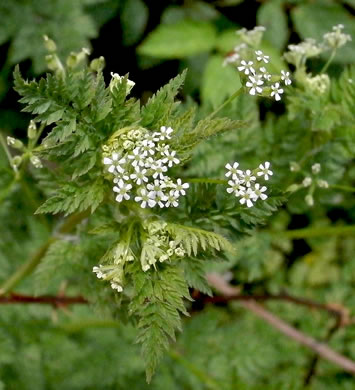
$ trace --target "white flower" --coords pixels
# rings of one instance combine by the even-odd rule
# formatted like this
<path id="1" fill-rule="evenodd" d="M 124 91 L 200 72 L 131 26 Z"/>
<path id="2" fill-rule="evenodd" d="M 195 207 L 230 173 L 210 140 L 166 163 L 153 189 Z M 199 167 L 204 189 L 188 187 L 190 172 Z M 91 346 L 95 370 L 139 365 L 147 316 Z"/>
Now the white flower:
<path id="1" fill-rule="evenodd" d="M 172 167 L 174 163 L 175 164 L 179 164 L 180 160 L 179 159 L 175 157 L 176 153 L 176 151 L 170 151 L 172 152 L 166 151 L 165 150 L 164 155 L 167 156 L 163 158 L 162 161 L 164 164 L 168 163 L 168 167 Z"/>
<path id="2" fill-rule="evenodd" d="M 254 75 L 256 76 L 249 76 L 249 81 L 246 82 L 246 87 L 250 88 L 249 94 L 251 95 L 255 95 L 257 93 L 262 93 L 262 88 L 259 86 L 264 84 L 265 83 L 261 80 L 261 76 Z"/>
<path id="3" fill-rule="evenodd" d="M 234 193 L 235 196 L 240 196 L 240 191 L 245 191 L 245 187 L 241 186 L 242 185 L 238 182 L 240 181 L 230 180 L 229 179 L 228 184 L 231 186 L 225 190 L 229 193 Z"/>
<path id="4" fill-rule="evenodd" d="M 154 199 L 159 206 L 160 208 L 164 208 L 165 207 L 165 203 L 162 202 L 166 202 L 168 200 L 168 196 L 166 196 L 166 195 L 162 193 L 160 194 L 156 193 Z"/>
<path id="5" fill-rule="evenodd" d="M 237 175 L 238 170 L 237 169 L 239 165 L 239 163 L 238 162 L 234 162 L 233 165 L 232 165 L 228 163 L 225 166 L 226 169 L 228 170 L 225 176 L 228 177 L 232 175 L 233 180 Z"/>
<path id="6" fill-rule="evenodd" d="M 267 199 L 267 195 L 262 192 L 264 192 L 268 189 L 267 188 L 266 186 L 262 186 L 260 189 L 260 184 L 258 183 L 256 183 L 253 190 L 257 200 L 259 198 L 263 200 Z"/>
<path id="7" fill-rule="evenodd" d="M 164 154 L 169 150 L 169 145 L 163 144 L 158 144 L 156 147 L 156 149 L 159 153 Z M 158 134 L 160 134 L 159 132 Z"/>
<path id="8" fill-rule="evenodd" d="M 179 195 L 179 194 L 184 195 L 186 195 L 185 189 L 187 189 L 189 188 L 189 184 L 187 183 L 182 183 L 182 180 L 179 178 L 178 177 L 176 184 L 174 184 L 174 190 L 173 190 L 176 197 L 180 196 Z"/>
<path id="9" fill-rule="evenodd" d="M 140 196 L 136 196 L 135 199 L 136 202 L 141 202 L 141 206 L 142 208 L 146 208 L 147 204 L 150 207 L 154 207 L 156 203 L 156 202 L 153 198 L 152 200 L 152 195 L 147 193 L 146 188 L 145 190 L 144 188 L 140 190 Z"/>
<path id="10" fill-rule="evenodd" d="M 281 80 L 283 80 L 285 85 L 288 86 L 286 85 L 291 85 L 291 80 L 289 76 L 290 76 L 290 73 L 283 70 L 281 70 Z"/>
<path id="11" fill-rule="evenodd" d="M 304 187 L 309 187 L 312 183 L 312 178 L 310 177 L 305 177 L 303 181 L 302 182 L 302 183 Z"/>
<path id="12" fill-rule="evenodd" d="M 284 92 L 282 88 L 278 88 L 280 87 L 280 84 L 278 82 L 271 86 L 272 91 L 271 93 L 271 97 L 275 96 L 275 100 L 278 101 L 282 100 L 280 95 Z"/>
<path id="13" fill-rule="evenodd" d="M 244 71 L 244 74 L 247 75 L 251 74 L 255 74 L 255 69 L 252 67 L 253 63 L 252 61 L 247 62 L 243 60 L 241 62 L 241 67 L 240 65 L 237 69 L 240 71 Z"/>
<path id="14" fill-rule="evenodd" d="M 166 201 L 166 207 L 171 207 L 169 206 L 177 207 L 178 205 L 178 196 L 177 196 L 175 191 L 173 190 L 172 189 L 169 193 L 169 194 Z"/>
<path id="15" fill-rule="evenodd" d="M 120 158 L 119 154 L 115 152 L 113 152 L 111 158 L 105 157 L 103 161 L 103 162 L 105 165 L 109 165 L 108 170 L 110 173 L 114 173 L 116 171 L 120 173 L 124 173 L 124 169 L 120 166 L 126 162 L 126 159 L 124 158 Z"/>
<path id="16" fill-rule="evenodd" d="M 129 176 L 125 175 L 120 175 L 116 176 L 113 180 L 113 181 L 115 184 L 119 183 L 120 180 L 124 180 L 125 181 L 129 180 Z"/>
<path id="17" fill-rule="evenodd" d="M 244 172 L 240 171 L 238 172 L 240 175 L 240 183 L 244 184 L 248 187 L 250 187 L 252 183 L 252 182 L 256 180 L 256 178 L 249 169 Z"/>
<path id="18" fill-rule="evenodd" d="M 93 267 L 93 272 L 96 273 L 97 278 L 99 278 L 100 279 L 105 277 L 105 274 L 102 272 L 101 267 L 101 266 L 98 267 L 96 266 Z"/>
<path id="19" fill-rule="evenodd" d="M 144 182 L 148 182 L 148 178 L 145 175 L 147 171 L 145 168 L 141 169 L 137 166 L 136 168 L 135 166 L 135 173 L 131 174 L 130 177 L 130 178 L 136 182 L 136 184 L 140 185 Z"/>
<path id="20" fill-rule="evenodd" d="M 138 147 L 137 147 L 131 152 L 133 153 L 132 155 L 128 155 L 128 159 L 133 160 L 131 164 L 135 167 L 139 166 L 143 167 L 145 165 L 144 158 L 145 157 L 142 153 L 140 148 Z"/>
<path id="21" fill-rule="evenodd" d="M 156 179 L 153 184 L 151 183 L 147 184 L 147 189 L 151 192 L 152 192 L 156 195 L 162 196 L 164 195 L 163 190 L 164 189 L 166 188 L 166 184 L 164 181 Z"/>
<path id="22" fill-rule="evenodd" d="M 273 175 L 273 172 L 269 169 L 270 165 L 270 162 L 267 161 L 263 164 L 265 165 L 261 164 L 260 163 L 259 168 L 260 169 L 257 173 L 257 176 L 264 176 L 264 179 L 267 180 L 269 179 L 269 176 Z"/>
<path id="23" fill-rule="evenodd" d="M 144 138 L 146 141 L 153 142 L 158 142 L 160 139 L 160 134 L 159 132 L 155 132 L 153 133 L 149 133 L 145 134 Z"/>
<path id="24" fill-rule="evenodd" d="M 241 198 L 240 201 L 241 204 L 245 204 L 245 202 L 248 208 L 249 208 L 253 206 L 253 202 L 255 202 L 257 198 L 256 195 L 251 188 L 249 188 L 245 191 L 240 191 Z"/>
<path id="25" fill-rule="evenodd" d="M 257 61 L 262 61 L 266 63 L 270 62 L 269 61 L 270 56 L 264 55 L 264 53 L 260 50 L 256 51 L 255 50 L 255 54 L 257 55 Z"/>
<path id="26" fill-rule="evenodd" d="M 160 129 L 160 140 L 171 139 L 171 137 L 170 135 L 173 131 L 174 130 L 170 127 L 162 126 Z"/>
<path id="27" fill-rule="evenodd" d="M 144 162 L 145 164 L 144 163 L 145 168 L 152 168 L 150 167 L 154 164 L 155 160 L 151 157 L 147 157 L 149 158 L 146 158 Z"/>
<path id="28" fill-rule="evenodd" d="M 160 179 L 164 179 L 164 172 L 166 172 L 168 168 L 167 167 L 163 165 L 162 160 L 157 160 L 151 165 L 151 169 L 154 171 L 153 176 L 154 179 L 158 178 L 159 175 Z"/>
<path id="29" fill-rule="evenodd" d="M 118 202 L 122 202 L 123 199 L 128 200 L 130 199 L 130 195 L 127 193 L 132 189 L 132 185 L 131 184 L 123 183 L 125 182 L 121 179 L 120 179 L 117 184 L 117 186 L 114 186 L 113 189 L 114 192 L 117 192 L 116 201 Z"/>
<path id="30" fill-rule="evenodd" d="M 155 143 L 151 141 L 145 139 L 142 143 L 141 150 L 145 153 L 147 153 L 144 155 L 149 155 L 147 154 L 154 155 L 155 153 Z"/>
<path id="31" fill-rule="evenodd" d="M 118 292 L 122 292 L 123 290 L 122 286 L 115 282 L 111 282 L 111 287 L 112 289 L 116 289 Z"/>
<path id="32" fill-rule="evenodd" d="M 262 74 L 262 78 L 263 76 L 265 80 L 270 81 L 271 77 L 271 74 L 266 71 L 268 70 L 264 67 L 262 67 L 259 69 Z"/>

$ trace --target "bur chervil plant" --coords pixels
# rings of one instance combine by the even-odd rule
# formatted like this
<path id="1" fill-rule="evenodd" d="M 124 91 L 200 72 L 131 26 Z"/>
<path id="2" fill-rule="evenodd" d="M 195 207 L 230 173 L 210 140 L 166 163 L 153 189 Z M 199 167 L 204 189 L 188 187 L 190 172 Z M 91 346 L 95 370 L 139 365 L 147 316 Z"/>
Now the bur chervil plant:
<path id="1" fill-rule="evenodd" d="M 259 26 L 250 31 L 243 29 L 237 33 L 242 41 L 225 61 L 225 66 L 233 66 L 243 85 L 213 112 L 190 101 L 180 102 L 176 97 L 184 82 L 186 71 L 171 80 L 143 104 L 134 97 L 135 82 L 112 71 L 110 81 L 104 78 L 104 57 L 89 60 L 90 52 L 86 49 L 69 55 L 65 62 L 58 56 L 56 43 L 45 36 L 49 73 L 39 80 L 25 80 L 17 66 L 14 73 L 14 84 L 24 111 L 32 115 L 28 128 L 28 142 L 24 143 L 10 135 L 1 139 L 10 167 L 1 199 L 9 198 L 18 184 L 33 185 L 36 198 L 42 202 L 35 213 L 39 221 L 45 213 L 59 216 L 50 222 L 50 235 L 43 247 L 0 286 L 0 295 L 7 295 L 28 275 L 34 272 L 37 291 L 43 291 L 59 274 L 70 284 L 75 284 L 97 310 L 105 310 L 123 322 L 134 324 L 145 362 L 147 378 L 149 382 L 163 354 L 182 326 L 181 316 L 187 316 L 192 289 L 208 294 L 213 294 L 204 276 L 208 267 L 232 267 L 251 239 L 256 258 L 276 244 L 260 235 L 258 229 L 267 223 L 279 209 L 312 207 L 318 202 L 333 202 L 339 191 L 349 189 L 347 164 L 354 156 L 354 67 L 346 68 L 337 80 L 332 79 L 325 73 L 337 50 L 350 39 L 338 25 L 320 43 L 310 40 L 290 46 L 284 57 L 295 68 L 292 72 L 286 68 L 277 73 L 271 68 L 273 57 L 260 49 L 264 28 Z M 252 112 L 257 98 L 278 104 L 286 104 L 287 115 L 269 117 L 263 129 Z M 307 59 L 330 51 L 329 60 L 317 76 L 307 72 Z M 213 173 L 208 175 L 203 164 L 212 159 Z M 241 270 L 253 278 L 253 262 Z M 207 146 L 217 145 L 213 156 Z M 328 191 L 328 199 L 320 196 Z"/>

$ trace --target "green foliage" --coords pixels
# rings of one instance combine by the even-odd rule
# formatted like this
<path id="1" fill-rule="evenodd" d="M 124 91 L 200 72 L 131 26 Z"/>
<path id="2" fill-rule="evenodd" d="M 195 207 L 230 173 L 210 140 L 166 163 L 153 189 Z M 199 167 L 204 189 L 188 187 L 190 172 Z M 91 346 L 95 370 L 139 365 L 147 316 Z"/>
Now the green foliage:
<path id="1" fill-rule="evenodd" d="M 81 0 L 73 2 L 69 0 L 57 0 L 53 1 L 39 0 L 41 1 L 21 2 L 14 1 L 6 2 L 2 2 L 0 9 L 0 14 L 3 15 L 3 22 L 0 28 L 0 45 L 11 40 L 8 60 L 10 64 L 15 64 L 28 58 L 33 62 L 35 72 L 39 73 L 45 70 L 45 64 L 44 60 L 45 50 L 42 44 L 43 35 L 47 35 L 56 41 L 61 43 L 59 48 L 61 56 L 66 56 L 72 51 L 82 47 L 90 47 L 89 40 L 97 36 L 97 27 L 92 19 L 85 11 L 86 0 Z"/>
<path id="2" fill-rule="evenodd" d="M 147 381 L 150 382 L 153 374 L 164 350 L 168 349 L 169 345 L 169 338 L 175 340 L 175 334 L 176 330 L 181 330 L 181 324 L 179 313 L 187 314 L 183 300 L 185 298 L 189 299 L 189 292 L 181 269 L 170 266 L 152 275 L 136 272 L 133 277 L 136 294 L 130 305 L 130 312 L 139 317 L 137 341 L 142 344 L 142 352 L 143 358 L 146 362 L 146 369 Z"/>
<path id="3" fill-rule="evenodd" d="M 351 63 L 353 43 L 349 42 L 328 66 L 329 51 L 306 61 L 291 75 L 292 85 L 286 88 L 281 103 L 272 102 L 270 98 L 250 96 L 235 66 L 223 66 L 226 57 L 241 40 L 234 19 L 247 3 L 239 0 L 222 0 L 215 4 L 200 1 L 164 4 L 159 27 L 150 17 L 154 14 L 143 0 L 111 1 L 84 0 L 75 2 L 26 2 L 0 5 L 0 13 L 9 13 L 0 30 L 0 42 L 10 42 L 8 64 L 30 58 L 35 72 L 43 71 L 43 46 L 38 43 L 44 33 L 57 40 L 58 49 L 52 49 L 46 59 L 50 72 L 38 80 L 27 81 L 16 66 L 13 79 L 24 113 L 36 123 L 18 150 L 5 136 L 17 136 L 28 124 L 11 119 L 1 124 L 0 172 L 0 303 L 29 298 L 52 301 L 52 305 L 2 305 L 0 327 L 0 389 L 122 389 L 197 389 L 294 390 L 353 389 L 354 381 L 342 368 L 319 359 L 307 387 L 305 381 L 312 369 L 313 352 L 284 337 L 237 302 L 217 304 L 223 297 L 215 298 L 206 277 L 211 271 L 238 288 L 240 294 L 263 297 L 280 293 L 316 302 L 315 309 L 282 300 L 265 300 L 264 307 L 312 338 L 326 342 L 340 354 L 355 360 L 353 329 L 345 323 L 338 329 L 326 310 L 317 310 L 317 303 L 343 311 L 345 320 L 354 314 L 354 157 L 355 67 L 340 68 L 342 63 Z M 161 126 L 173 127 L 172 137 L 164 140 L 181 162 L 169 168 L 169 176 L 190 184 L 178 207 L 140 207 L 132 191 L 130 200 L 116 201 L 111 187 L 117 186 L 104 161 L 125 144 L 141 142 L 142 134 L 155 137 Z M 354 32 L 349 10 L 353 2 L 318 0 L 310 3 L 274 0 L 257 4 L 256 20 L 268 28 L 258 48 L 271 56 L 270 70 L 276 74 L 287 67 L 281 53 L 292 36 L 321 38 L 334 24 L 345 23 L 345 34 Z M 138 76 L 136 90 L 131 88 L 137 69 L 131 75 L 107 77 L 102 57 L 89 62 L 87 51 L 71 52 L 88 45 L 100 25 L 117 14 L 125 51 L 118 45 L 114 47 L 125 67 L 136 44 L 140 66 L 153 67 L 162 59 L 178 59 L 167 64 L 174 70 L 189 67 L 155 92 Z M 227 190 L 231 177 L 225 177 L 225 165 L 236 161 L 257 176 L 259 164 L 270 161 L 274 175 L 264 182 L 269 197 L 249 208 Z M 22 74 L 31 75 L 27 65 L 21 64 Z M 241 86 L 240 97 L 232 98 Z M 7 130 L 17 127 L 15 135 Z M 8 296 L 1 295 L 5 285 Z"/>
<path id="4" fill-rule="evenodd" d="M 151 33 L 143 44 L 139 47 L 139 53 L 143 55 L 148 55 L 153 57 L 166 58 L 181 58 L 211 50 L 214 46 L 216 37 L 216 31 L 210 23 L 185 20 L 172 24 L 163 24 L 158 27 L 158 29 Z"/>

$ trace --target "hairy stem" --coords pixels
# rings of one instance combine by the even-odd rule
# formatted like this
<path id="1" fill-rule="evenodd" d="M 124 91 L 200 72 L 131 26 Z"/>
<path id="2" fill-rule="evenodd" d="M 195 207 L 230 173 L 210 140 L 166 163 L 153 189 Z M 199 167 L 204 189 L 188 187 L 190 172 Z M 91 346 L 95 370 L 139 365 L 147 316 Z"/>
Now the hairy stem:
<path id="1" fill-rule="evenodd" d="M 335 56 L 336 52 L 336 48 L 335 50 L 334 48 L 328 60 L 321 70 L 320 73 L 321 74 L 325 73 L 329 66 L 333 60 Z"/>
<path id="2" fill-rule="evenodd" d="M 51 244 L 58 240 L 60 238 L 56 235 L 52 235 L 40 248 L 7 279 L 0 287 L 0 296 L 4 295 L 10 292 L 26 277 L 33 272 L 42 259 L 46 253 Z M 58 231 L 59 234 L 64 234 L 69 232 L 79 223 L 89 215 L 89 210 L 78 214 L 75 214 L 68 218 Z"/>
<path id="3" fill-rule="evenodd" d="M 225 107 L 235 99 L 242 94 L 243 90 L 243 87 L 240 87 L 237 91 L 232 94 L 226 101 L 210 114 L 206 119 L 211 119 L 216 116 L 217 112 L 218 113 Z"/>
<path id="4" fill-rule="evenodd" d="M 8 159 L 9 163 L 11 167 L 17 175 L 18 172 L 17 168 L 12 162 L 12 156 L 9 150 L 6 142 L 3 136 L 4 135 L 0 133 L 0 142 L 3 148 Z"/>

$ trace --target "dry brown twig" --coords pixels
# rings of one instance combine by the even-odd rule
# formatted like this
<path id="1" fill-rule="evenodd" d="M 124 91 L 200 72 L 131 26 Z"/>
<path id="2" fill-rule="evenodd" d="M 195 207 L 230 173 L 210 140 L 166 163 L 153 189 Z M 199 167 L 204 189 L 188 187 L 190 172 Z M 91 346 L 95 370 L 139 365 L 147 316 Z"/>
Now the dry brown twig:
<path id="1" fill-rule="evenodd" d="M 321 357 L 337 365 L 349 373 L 355 375 L 355 362 L 331 349 L 330 347 L 301 332 L 276 316 L 252 299 L 244 300 L 240 299 L 240 304 L 245 308 L 253 313 L 260 318 L 267 322 L 276 329 L 288 337 L 309 348 Z M 240 290 L 232 286 L 225 281 L 221 275 L 215 274 L 207 274 L 207 279 L 211 286 L 213 287 L 231 301 L 235 297 L 239 297 Z"/>

